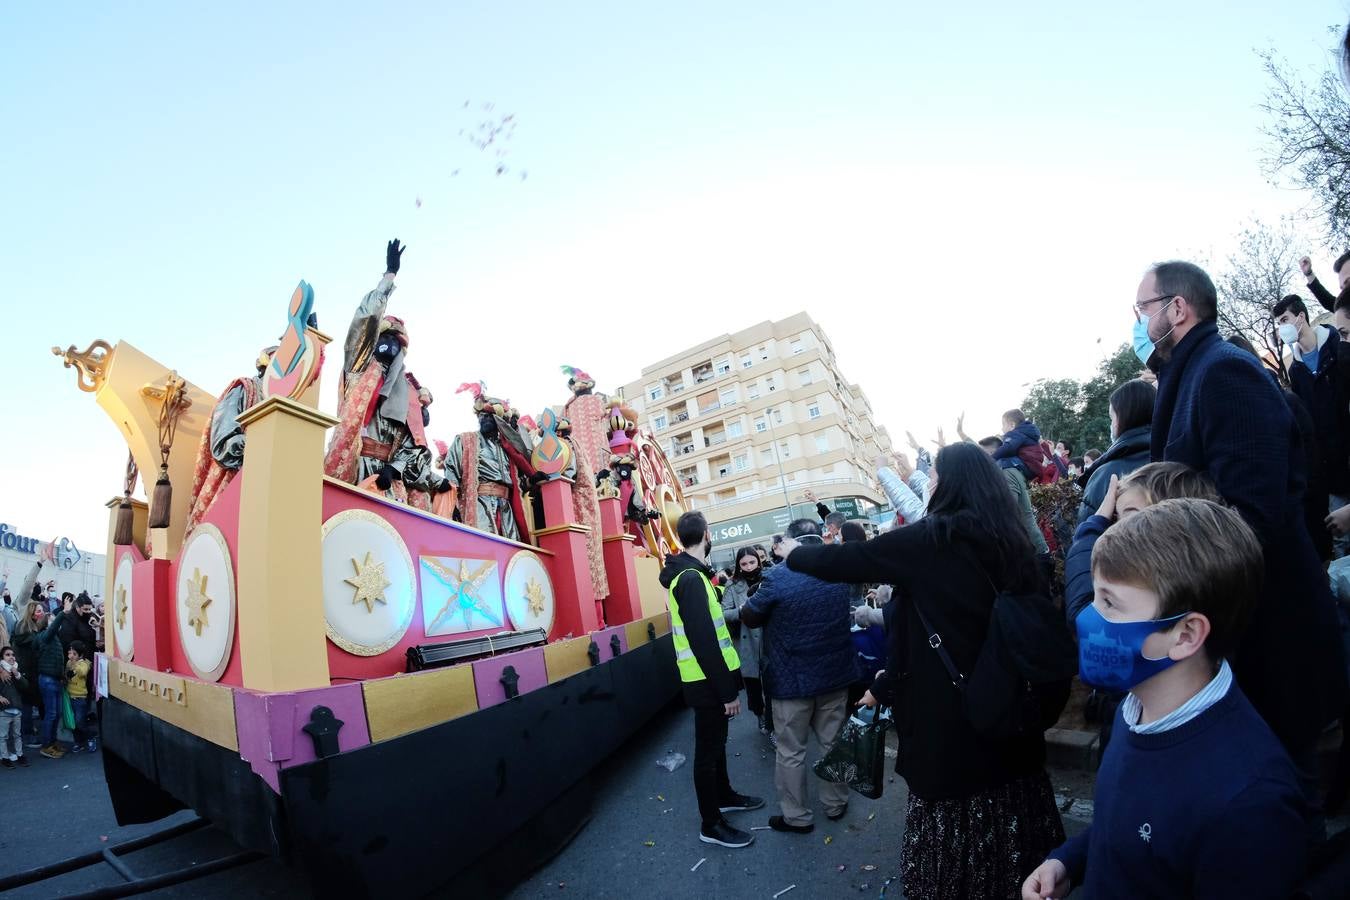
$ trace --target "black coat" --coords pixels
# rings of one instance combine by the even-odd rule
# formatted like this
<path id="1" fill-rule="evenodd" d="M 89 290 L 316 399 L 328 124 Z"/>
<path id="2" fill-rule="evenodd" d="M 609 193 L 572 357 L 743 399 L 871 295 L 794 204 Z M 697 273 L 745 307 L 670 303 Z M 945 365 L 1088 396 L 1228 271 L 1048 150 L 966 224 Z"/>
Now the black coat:
<path id="1" fill-rule="evenodd" d="M 1266 570 L 1260 598 L 1233 664 L 1242 690 L 1288 749 L 1297 752 L 1308 746 L 1344 706 L 1347 694 L 1346 670 L 1338 623 L 1325 571 L 1320 564 L 1304 522 L 1303 448 L 1290 408 L 1255 356 L 1221 340 L 1214 322 L 1199 324 L 1176 345 L 1160 372 L 1151 446 L 1153 460 L 1177 461 L 1209 474 L 1221 496 L 1243 516 L 1262 544 Z"/>
<path id="2" fill-rule="evenodd" d="M 87 650 L 90 655 L 96 650 L 95 641 L 95 631 L 87 620 L 75 614 L 63 618 L 59 634 L 63 649 L 67 651 L 75 640 L 83 641 Z"/>
<path id="3" fill-rule="evenodd" d="M 1337 332 L 1327 326 L 1319 326 L 1319 331 L 1325 329 L 1326 338 L 1320 347 L 1317 371 L 1313 372 L 1302 360 L 1296 360 L 1289 368 L 1290 388 L 1304 404 L 1312 417 L 1320 454 L 1321 470 L 1328 493 L 1339 495 L 1350 493 L 1350 457 L 1347 440 L 1350 435 L 1350 411 L 1347 407 L 1348 396 L 1343 395 L 1338 362 L 1340 338 Z"/>
<path id="4" fill-rule="evenodd" d="M 926 800 L 963 798 L 1041 771 L 1045 761 L 1044 739 L 1040 734 L 1002 742 L 979 737 L 966 719 L 960 698 L 938 654 L 931 648 L 913 605 L 919 602 L 959 669 L 969 672 L 985 639 L 996 594 L 984 572 L 972 564 L 971 553 L 990 573 L 997 572 L 991 552 L 979 543 L 957 536 L 960 546 L 938 539 L 936 519 L 930 517 L 863 542 L 799 547 L 788 558 L 787 567 L 829 581 L 890 583 L 896 587 L 889 614 L 887 666 L 871 689 L 881 702 L 893 705 L 900 740 L 896 771 L 905 777 L 911 791 Z"/>

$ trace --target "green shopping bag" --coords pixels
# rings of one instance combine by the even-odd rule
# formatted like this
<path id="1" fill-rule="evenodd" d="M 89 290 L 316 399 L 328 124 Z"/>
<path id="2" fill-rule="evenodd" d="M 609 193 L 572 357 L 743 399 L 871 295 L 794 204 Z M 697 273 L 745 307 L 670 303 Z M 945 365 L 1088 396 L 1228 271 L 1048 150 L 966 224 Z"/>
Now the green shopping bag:
<path id="1" fill-rule="evenodd" d="M 828 753 L 813 765 L 813 772 L 824 780 L 836 783 L 846 783 L 850 789 L 869 799 L 877 799 L 882 796 L 885 779 L 885 734 L 891 723 L 890 718 L 883 716 L 879 706 L 870 723 L 854 715 L 846 721 L 835 744 Z"/>
<path id="2" fill-rule="evenodd" d="M 76 720 L 72 705 L 67 691 L 63 688 L 61 694 L 61 703 L 60 720 L 62 725 L 67 731 L 74 732 L 76 725 Z"/>

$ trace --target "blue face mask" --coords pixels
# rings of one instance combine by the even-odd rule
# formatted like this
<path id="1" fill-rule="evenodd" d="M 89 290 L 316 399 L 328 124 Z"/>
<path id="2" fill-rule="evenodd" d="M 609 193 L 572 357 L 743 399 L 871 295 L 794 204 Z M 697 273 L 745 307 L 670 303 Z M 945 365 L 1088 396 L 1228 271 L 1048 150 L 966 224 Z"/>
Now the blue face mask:
<path id="1" fill-rule="evenodd" d="M 1143 656 L 1143 645 L 1150 635 L 1165 630 L 1189 613 L 1163 619 L 1127 622 L 1113 622 L 1104 618 L 1094 605 L 1088 605 L 1076 618 L 1076 627 L 1079 641 L 1080 677 L 1087 685 L 1108 690 L 1126 691 L 1170 667 L 1176 661 L 1168 657 L 1151 659 Z"/>
<path id="2" fill-rule="evenodd" d="M 1148 329 L 1152 316 L 1137 318 L 1132 330 L 1132 345 L 1137 357 L 1146 367 L 1156 350 L 1156 344 L 1149 335 Z M 1173 302 L 1169 300 L 1157 311 L 1160 312 Z M 1170 336 L 1172 330 L 1167 332 Z"/>

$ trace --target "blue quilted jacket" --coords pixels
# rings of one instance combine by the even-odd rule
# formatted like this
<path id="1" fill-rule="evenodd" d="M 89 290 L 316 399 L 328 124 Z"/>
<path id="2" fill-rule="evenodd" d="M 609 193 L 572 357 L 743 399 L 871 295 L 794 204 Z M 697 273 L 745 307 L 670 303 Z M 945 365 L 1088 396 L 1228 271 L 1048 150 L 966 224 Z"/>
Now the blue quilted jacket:
<path id="1" fill-rule="evenodd" d="M 742 607 L 741 619 L 743 626 L 764 627 L 761 673 L 768 695 L 775 699 L 806 698 L 844 689 L 862 677 L 850 632 L 852 621 L 850 601 L 854 592 L 849 584 L 826 582 L 783 566 L 768 568 L 758 591 Z"/>

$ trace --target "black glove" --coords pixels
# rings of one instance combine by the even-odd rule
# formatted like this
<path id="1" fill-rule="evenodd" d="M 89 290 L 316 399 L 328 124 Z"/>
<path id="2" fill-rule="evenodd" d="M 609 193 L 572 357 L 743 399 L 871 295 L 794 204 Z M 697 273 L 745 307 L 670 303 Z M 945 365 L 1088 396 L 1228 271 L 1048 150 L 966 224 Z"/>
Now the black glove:
<path id="1" fill-rule="evenodd" d="M 604 481 L 610 479 L 611 475 L 610 471 L 607 469 L 601 469 L 596 475 L 596 480 L 597 486 Z M 1348 363 L 1346 367 L 1350 368 L 1350 363 Z"/>
<path id="2" fill-rule="evenodd" d="M 647 518 L 651 521 L 661 518 L 661 514 L 655 510 L 647 510 Z"/>
<path id="3" fill-rule="evenodd" d="M 429 408 L 426 406 L 422 406 L 421 409 L 423 424 L 424 428 L 429 426 L 430 420 Z"/>
<path id="4" fill-rule="evenodd" d="M 529 476 L 528 480 L 531 485 L 537 485 L 550 479 L 550 477 L 547 473 L 541 472 L 535 472 L 534 474 Z"/>
<path id="5" fill-rule="evenodd" d="M 451 490 L 454 485 L 452 483 L 448 478 L 444 478 L 438 485 L 436 489 L 436 493 L 445 493 Z"/>
<path id="6" fill-rule="evenodd" d="M 386 254 L 386 272 L 396 274 L 399 272 L 401 257 L 402 253 L 406 250 L 406 245 L 401 246 L 397 238 L 388 243 Z"/>
<path id="7" fill-rule="evenodd" d="M 400 475 L 392 466 L 386 463 L 378 475 L 376 481 L 377 487 L 382 491 L 386 491 L 391 488 L 393 481 L 400 480 Z"/>

